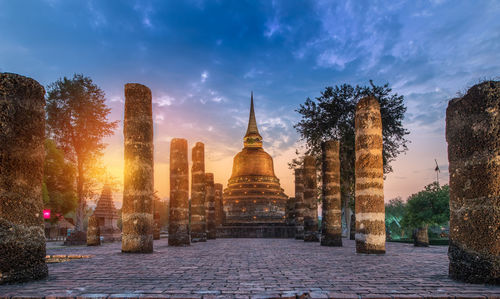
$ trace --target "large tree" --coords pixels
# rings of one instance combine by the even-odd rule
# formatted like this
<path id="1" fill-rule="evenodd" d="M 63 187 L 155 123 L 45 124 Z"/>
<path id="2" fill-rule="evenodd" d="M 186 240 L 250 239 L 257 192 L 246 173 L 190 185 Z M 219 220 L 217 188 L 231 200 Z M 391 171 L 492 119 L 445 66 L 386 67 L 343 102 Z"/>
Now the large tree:
<path id="1" fill-rule="evenodd" d="M 317 162 L 321 154 L 321 142 L 331 139 L 336 139 L 340 141 L 341 183 L 341 194 L 345 212 L 346 224 L 350 223 L 349 208 L 353 205 L 355 177 L 354 173 L 355 157 L 355 117 L 356 105 L 360 99 L 366 96 L 373 96 L 379 101 L 381 110 L 383 142 L 383 154 L 384 174 L 392 171 L 390 164 L 399 154 L 407 150 L 405 135 L 409 134 L 402 124 L 406 110 L 403 96 L 393 93 L 388 84 L 377 86 L 370 79 L 369 86 L 352 86 L 348 84 L 338 85 L 334 87 L 326 87 L 316 99 L 307 98 L 305 102 L 296 110 L 301 116 L 301 120 L 294 126 L 306 144 L 306 153 L 318 157 Z M 291 164 L 292 168 L 301 163 L 300 160 L 294 160 Z"/>
<path id="2" fill-rule="evenodd" d="M 56 214 L 64 215 L 72 211 L 76 208 L 75 175 L 75 168 L 73 164 L 67 161 L 64 157 L 64 153 L 57 148 L 54 140 L 46 139 L 45 144 L 45 150 L 46 154 L 44 162 L 44 207 L 51 209 L 53 215 L 56 216 Z M 56 217 L 51 218 L 56 221 Z"/>
<path id="3" fill-rule="evenodd" d="M 82 231 L 86 202 L 86 193 L 85 186 L 88 179 L 86 175 L 102 154 L 105 144 L 101 141 L 104 137 L 112 135 L 117 123 L 108 121 L 110 110 L 105 103 L 105 94 L 90 78 L 76 73 L 71 79 L 65 77 L 56 81 L 48 86 L 47 101 L 47 129 L 49 137 L 55 140 L 59 148 L 63 150 L 67 158 L 76 165 L 76 184 L 78 203 L 76 212 L 75 231 Z"/>

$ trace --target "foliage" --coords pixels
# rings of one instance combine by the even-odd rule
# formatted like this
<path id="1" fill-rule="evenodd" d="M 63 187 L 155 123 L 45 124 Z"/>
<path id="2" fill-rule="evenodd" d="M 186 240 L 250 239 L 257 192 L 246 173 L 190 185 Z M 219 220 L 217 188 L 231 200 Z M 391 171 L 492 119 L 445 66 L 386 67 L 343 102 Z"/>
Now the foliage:
<path id="1" fill-rule="evenodd" d="M 421 191 L 409 197 L 406 206 L 406 210 L 402 222 L 403 226 L 407 226 L 413 228 L 417 228 L 425 226 L 440 225 L 446 224 L 449 220 L 449 186 L 445 185 L 441 187 L 437 182 L 435 182 L 428 185 Z"/>
<path id="2" fill-rule="evenodd" d="M 355 155 L 355 117 L 356 105 L 360 99 L 366 96 L 373 96 L 379 101 L 381 109 L 383 142 L 383 152 L 384 172 L 388 173 L 392 171 L 390 164 L 399 154 L 407 150 L 405 135 L 409 134 L 408 130 L 404 129 L 402 123 L 406 109 L 404 103 L 404 97 L 393 93 L 388 84 L 377 86 L 371 80 L 369 86 L 352 86 L 348 84 L 339 85 L 334 87 L 326 87 L 319 97 L 313 99 L 307 98 L 297 111 L 303 118 L 294 126 L 306 143 L 307 149 L 306 154 L 316 156 L 319 164 L 321 153 L 321 142 L 331 139 L 336 139 L 340 141 L 341 183 L 341 192 L 343 200 L 350 198 L 350 205 L 353 206 L 355 175 L 354 177 Z M 300 159 L 295 159 L 289 165 L 291 169 L 303 164 Z"/>
<path id="3" fill-rule="evenodd" d="M 75 171 L 73 164 L 65 160 L 63 152 L 58 148 L 53 140 L 47 139 L 45 141 L 45 150 L 46 154 L 44 164 L 44 178 L 43 191 L 44 207 L 51 209 L 52 215 L 59 214 L 64 215 L 76 208 L 76 197 L 74 185 Z"/>
<path id="4" fill-rule="evenodd" d="M 97 165 L 105 145 L 102 141 L 104 137 L 112 135 L 117 123 L 106 120 L 111 110 L 106 106 L 104 92 L 87 77 L 75 73 L 72 79 L 64 78 L 58 80 L 48 86 L 46 111 L 47 115 L 47 133 L 64 152 L 66 157 L 76 165 L 76 185 L 78 200 L 78 207 L 76 215 L 75 230 L 82 230 L 86 199 L 92 190 L 88 185 L 91 169 Z"/>
<path id="5" fill-rule="evenodd" d="M 390 203 L 385 204 L 385 221 L 387 229 L 393 239 L 398 239 L 404 237 L 405 228 L 402 226 L 401 222 L 406 210 L 406 203 L 399 197 L 396 198 L 392 199 L 388 202 Z"/>

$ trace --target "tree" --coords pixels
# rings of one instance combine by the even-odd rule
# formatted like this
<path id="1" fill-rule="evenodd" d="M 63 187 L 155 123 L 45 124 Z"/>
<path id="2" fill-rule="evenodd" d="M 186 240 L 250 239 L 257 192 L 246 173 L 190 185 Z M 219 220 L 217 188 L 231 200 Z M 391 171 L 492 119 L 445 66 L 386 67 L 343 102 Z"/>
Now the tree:
<path id="1" fill-rule="evenodd" d="M 45 144 L 45 150 L 46 154 L 44 164 L 44 178 L 43 189 L 44 207 L 51 209 L 52 215 L 59 214 L 64 215 L 76 208 L 75 179 L 75 166 L 64 159 L 64 153 L 57 148 L 54 140 L 46 139 Z"/>
<path id="2" fill-rule="evenodd" d="M 300 135 L 302 139 L 306 141 L 306 154 L 315 155 L 320 162 L 321 148 L 321 143 L 329 139 L 336 139 L 340 141 L 341 183 L 341 194 L 344 207 L 346 212 L 353 205 L 355 178 L 354 174 L 355 156 L 355 119 L 356 105 L 360 99 L 366 96 L 374 96 L 380 103 L 382 121 L 384 173 L 389 173 L 393 170 L 390 164 L 399 154 L 407 150 L 405 135 L 409 134 L 408 130 L 404 129 L 402 123 L 406 109 L 404 102 L 404 97 L 393 93 L 388 84 L 377 86 L 370 80 L 370 86 L 352 86 L 348 84 L 332 87 L 326 87 L 319 97 L 313 100 L 309 98 L 296 110 L 303 118 L 294 126 Z M 296 159 L 289 165 L 293 167 L 299 165 L 302 161 Z M 345 213 L 347 225 L 350 221 L 349 213 Z"/>
<path id="3" fill-rule="evenodd" d="M 385 220 L 386 226 L 392 238 L 398 239 L 404 235 L 404 229 L 401 223 L 403 217 L 406 211 L 406 203 L 399 197 L 390 199 L 389 203 L 385 203 Z"/>
<path id="4" fill-rule="evenodd" d="M 402 224 L 416 230 L 414 235 L 415 245 L 419 246 L 421 242 L 426 243 L 420 239 L 427 238 L 427 245 L 428 243 L 428 239 L 427 230 L 429 226 L 446 224 L 449 220 L 449 186 L 445 185 L 441 187 L 436 181 L 428 185 L 423 190 L 409 197 L 406 206 L 406 211 L 402 220 Z"/>
<path id="5" fill-rule="evenodd" d="M 58 80 L 48 86 L 47 101 L 47 127 L 48 135 L 55 140 L 57 144 L 64 152 L 66 157 L 76 165 L 76 184 L 78 203 L 76 214 L 75 231 L 83 231 L 83 218 L 85 213 L 86 199 L 86 193 L 85 184 L 88 180 L 86 175 L 99 159 L 106 145 L 101 141 L 104 137 L 112 135 L 117 123 L 106 120 L 111 110 L 105 105 L 105 94 L 91 79 L 80 74 L 75 74 L 72 79 L 64 78 Z"/>

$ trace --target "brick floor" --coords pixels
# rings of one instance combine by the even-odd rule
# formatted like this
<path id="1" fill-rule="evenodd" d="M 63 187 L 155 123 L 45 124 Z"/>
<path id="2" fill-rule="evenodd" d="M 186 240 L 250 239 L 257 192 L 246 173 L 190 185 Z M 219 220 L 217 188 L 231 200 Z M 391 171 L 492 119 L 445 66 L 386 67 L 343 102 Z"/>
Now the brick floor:
<path id="1" fill-rule="evenodd" d="M 0 297 L 36 297 L 55 298 L 76 297 L 103 298 L 163 298 L 167 297 L 186 298 L 215 298 L 219 297 L 256 298 L 282 297 L 291 298 L 423 298 L 427 297 L 446 298 L 500 298 L 500 286 L 476 285 L 456 282 L 448 278 L 447 246 L 432 246 L 428 248 L 416 248 L 409 244 L 387 243 L 387 254 L 381 256 L 355 255 L 354 242 L 343 239 L 344 248 L 323 247 L 316 243 L 306 243 L 290 239 L 220 239 L 178 248 L 167 246 L 167 238 L 155 241 L 154 254 L 125 254 L 120 252 L 120 243 L 106 244 L 99 247 L 68 247 L 48 249 L 47 253 L 53 255 L 90 254 L 92 258 L 49 264 L 49 279 L 29 283 L 0 286 Z"/>

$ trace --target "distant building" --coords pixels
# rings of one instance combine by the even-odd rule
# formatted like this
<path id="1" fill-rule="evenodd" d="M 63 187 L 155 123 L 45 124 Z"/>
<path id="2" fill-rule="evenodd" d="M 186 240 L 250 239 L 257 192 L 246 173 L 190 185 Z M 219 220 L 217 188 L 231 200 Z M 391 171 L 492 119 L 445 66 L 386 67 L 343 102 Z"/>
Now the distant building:
<path id="1" fill-rule="evenodd" d="M 119 216 L 113 202 L 112 197 L 112 193 L 110 185 L 105 184 L 102 190 L 101 196 L 97 203 L 96 207 L 93 214 L 97 217 L 99 223 L 100 233 L 103 242 L 110 242 L 117 241 L 121 240 L 121 232 L 117 225 L 117 223 Z"/>

